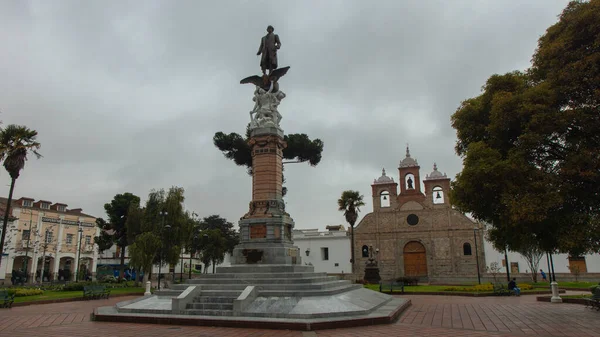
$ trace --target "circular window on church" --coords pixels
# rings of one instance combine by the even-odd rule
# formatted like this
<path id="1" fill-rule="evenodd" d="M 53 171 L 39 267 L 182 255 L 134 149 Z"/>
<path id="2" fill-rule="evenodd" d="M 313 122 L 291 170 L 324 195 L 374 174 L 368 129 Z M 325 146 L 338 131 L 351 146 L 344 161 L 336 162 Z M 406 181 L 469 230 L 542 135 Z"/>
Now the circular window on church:
<path id="1" fill-rule="evenodd" d="M 415 214 L 411 214 L 407 216 L 407 223 L 412 226 L 417 225 L 419 221 L 419 217 Z"/>

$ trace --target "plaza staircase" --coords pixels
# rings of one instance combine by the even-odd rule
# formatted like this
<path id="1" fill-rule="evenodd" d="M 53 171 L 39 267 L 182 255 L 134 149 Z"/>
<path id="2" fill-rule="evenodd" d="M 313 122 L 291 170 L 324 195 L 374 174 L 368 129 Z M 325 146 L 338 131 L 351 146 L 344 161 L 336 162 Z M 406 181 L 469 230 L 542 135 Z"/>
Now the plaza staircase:
<path id="1" fill-rule="evenodd" d="M 172 289 L 161 291 L 156 295 L 176 297 L 190 286 L 200 286 L 201 290 L 186 307 L 184 314 L 195 315 L 222 316 L 233 316 L 233 301 L 238 298 L 247 286 L 254 286 L 258 291 L 258 298 L 253 305 L 259 307 L 256 313 L 249 312 L 251 316 L 262 316 L 260 312 L 265 312 L 269 306 L 282 306 L 281 298 L 288 299 L 283 306 L 295 305 L 299 298 L 314 296 L 328 296 L 362 288 L 361 284 L 353 284 L 349 281 L 341 280 L 334 276 L 329 276 L 325 273 L 315 273 L 312 266 L 234 266 L 217 268 L 217 274 L 203 274 L 198 278 L 189 280 L 184 284 L 173 285 Z"/>

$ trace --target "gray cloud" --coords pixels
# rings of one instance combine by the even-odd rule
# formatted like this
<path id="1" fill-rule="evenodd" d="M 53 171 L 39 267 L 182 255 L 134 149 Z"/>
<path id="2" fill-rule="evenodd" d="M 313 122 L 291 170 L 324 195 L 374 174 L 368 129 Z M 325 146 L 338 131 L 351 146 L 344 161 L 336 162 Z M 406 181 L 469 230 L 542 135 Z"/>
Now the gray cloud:
<path id="1" fill-rule="evenodd" d="M 477 95 L 489 75 L 527 68 L 538 39 L 566 5 L 568 0 L 504 1 L 379 1 L 375 4 L 363 1 L 239 2 L 161 1 L 7 1 L 0 3 L 0 38 L 3 42 L 0 55 L 0 119 L 6 124 L 23 124 L 39 131 L 44 159 L 30 159 L 17 184 L 16 195 L 64 202 L 98 216 L 104 216 L 103 205 L 117 193 L 129 191 L 145 198 L 151 189 L 177 185 L 186 188 L 186 206 L 202 215 L 218 213 L 235 222 L 245 211 L 251 195 L 251 181 L 244 169 L 225 159 L 211 143 L 215 131 L 243 133 L 252 107 L 252 87 L 239 85 L 239 79 L 259 72 L 258 43 L 268 24 L 272 24 L 281 38 L 280 65 L 293 67 L 280 84 L 288 96 L 281 104 L 282 125 L 287 133 L 305 133 L 326 142 L 322 162 L 316 167 L 297 164 L 286 165 L 288 209 L 300 228 L 323 228 L 328 224 L 344 223 L 335 203 L 343 189 L 359 189 L 368 202 L 362 213 L 370 211 L 370 184 L 384 166 L 390 176 L 397 177 L 397 164 L 404 156 L 406 142 L 420 163 L 423 176 L 431 171 L 434 160 L 452 178 L 461 169 L 461 161 L 454 153 L 455 134 L 449 119 L 462 100 Z M 0 194 L 7 195 L 9 176 L 2 171 Z"/>

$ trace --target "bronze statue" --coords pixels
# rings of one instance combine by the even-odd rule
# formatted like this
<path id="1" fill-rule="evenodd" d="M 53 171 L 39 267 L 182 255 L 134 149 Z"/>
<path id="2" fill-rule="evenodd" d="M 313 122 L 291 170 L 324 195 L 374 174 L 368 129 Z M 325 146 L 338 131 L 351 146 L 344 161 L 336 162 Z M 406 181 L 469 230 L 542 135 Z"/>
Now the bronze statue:
<path id="1" fill-rule="evenodd" d="M 263 37 L 262 37 L 260 46 L 257 55 L 261 55 L 262 53 L 260 65 L 263 75 L 267 75 L 266 70 L 269 70 L 268 74 L 271 75 L 272 71 L 277 68 L 277 50 L 281 48 L 281 43 L 278 35 L 273 33 L 274 29 L 270 24 L 267 28 L 267 34 Z"/>
<path id="2" fill-rule="evenodd" d="M 260 46 L 257 55 L 262 55 L 260 64 L 263 74 L 262 76 L 255 75 L 244 78 L 240 82 L 241 84 L 252 83 L 266 91 L 276 93 L 279 86 L 277 81 L 286 74 L 290 67 L 288 66 L 277 69 L 278 64 L 277 55 L 277 50 L 280 48 L 281 44 L 279 36 L 273 33 L 274 29 L 270 24 L 267 28 L 267 35 L 262 37 Z M 268 75 L 266 71 L 268 68 Z"/>

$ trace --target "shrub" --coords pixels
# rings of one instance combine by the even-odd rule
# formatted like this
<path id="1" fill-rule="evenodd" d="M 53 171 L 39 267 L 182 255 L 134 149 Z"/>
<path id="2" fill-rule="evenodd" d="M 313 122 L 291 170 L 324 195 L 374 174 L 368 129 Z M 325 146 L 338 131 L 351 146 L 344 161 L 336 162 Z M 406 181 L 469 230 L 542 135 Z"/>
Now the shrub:
<path id="1" fill-rule="evenodd" d="M 109 289 L 133 287 L 136 283 L 133 281 L 129 281 L 118 283 L 105 283 L 94 281 L 87 281 L 83 282 L 74 282 L 66 284 L 62 290 L 65 291 L 83 291 L 85 286 L 94 285 L 100 285 L 104 286 Z"/>
<path id="2" fill-rule="evenodd" d="M 533 286 L 529 284 L 517 284 L 517 287 L 521 289 L 522 290 L 532 290 L 533 288 Z"/>
<path id="3" fill-rule="evenodd" d="M 11 288 L 2 289 L 2 290 L 6 290 L 10 295 L 15 295 L 15 297 L 22 297 L 27 296 L 40 295 L 44 293 L 44 291 L 40 289 L 36 288 L 18 287 L 13 287 Z"/>
<path id="4" fill-rule="evenodd" d="M 32 296 L 36 295 L 40 295 L 44 293 L 44 291 L 40 289 L 29 288 L 27 289 L 16 289 L 15 294 L 16 297 Z"/>
<path id="5" fill-rule="evenodd" d="M 594 294 L 595 294 L 595 293 L 600 291 L 600 284 L 596 285 L 594 285 L 589 288 L 591 293 Z"/>
<path id="6" fill-rule="evenodd" d="M 418 278 L 414 277 L 400 277 L 396 279 L 397 282 L 402 283 L 405 285 L 414 286 L 418 285 Z"/>

